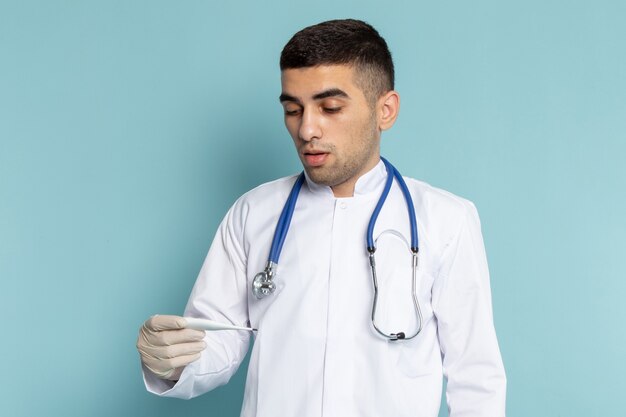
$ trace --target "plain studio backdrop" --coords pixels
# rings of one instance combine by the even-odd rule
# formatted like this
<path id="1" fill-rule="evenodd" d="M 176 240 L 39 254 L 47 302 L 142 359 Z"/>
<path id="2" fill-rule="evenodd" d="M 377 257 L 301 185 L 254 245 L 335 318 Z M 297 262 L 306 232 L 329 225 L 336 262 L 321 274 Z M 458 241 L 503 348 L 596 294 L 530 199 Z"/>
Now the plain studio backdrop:
<path id="1" fill-rule="evenodd" d="M 624 236 L 626 231 L 626 3 L 620 0 L 578 1 L 315 1 L 276 0 L 267 2 L 163 1 L 1 1 L 0 7 L 0 313 L 2 318 L 0 403 L 5 416 L 239 416 L 245 374 L 241 369 L 230 384 L 192 401 L 159 398 L 144 391 L 135 344 L 138 328 L 150 314 L 181 314 L 212 237 L 226 210 L 239 195 L 262 182 L 298 172 L 301 167 L 282 121 L 278 61 L 283 44 L 299 29 L 326 19 L 353 17 L 371 22 L 387 40 L 394 56 L 402 105 L 398 124 L 383 135 L 383 153 L 404 173 L 473 200 L 479 209 L 490 264 L 495 322 L 508 378 L 508 417 L 580 417 L 617 415 L 626 388 Z"/>

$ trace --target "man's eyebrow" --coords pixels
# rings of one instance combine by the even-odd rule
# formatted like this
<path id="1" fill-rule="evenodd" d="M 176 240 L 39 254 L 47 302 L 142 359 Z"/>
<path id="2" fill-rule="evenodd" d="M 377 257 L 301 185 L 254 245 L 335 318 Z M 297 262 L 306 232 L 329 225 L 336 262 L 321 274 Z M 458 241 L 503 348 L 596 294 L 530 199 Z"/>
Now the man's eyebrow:
<path id="1" fill-rule="evenodd" d="M 326 90 L 316 94 L 313 97 L 314 100 L 319 100 L 331 97 L 335 97 L 350 98 L 347 93 L 342 90 L 338 88 L 333 88 Z"/>
<path id="2" fill-rule="evenodd" d="M 281 103 L 286 102 L 290 102 L 301 103 L 299 102 L 301 101 L 294 97 L 284 93 L 283 93 L 279 96 L 279 100 Z"/>
<path id="3" fill-rule="evenodd" d="M 333 97 L 350 98 L 348 94 L 342 90 L 338 88 L 330 88 L 332 89 L 325 90 L 319 93 L 315 94 L 312 98 L 315 100 L 321 100 L 326 98 Z M 299 99 L 288 94 L 283 93 L 279 96 L 279 100 L 281 103 L 286 102 L 291 102 L 298 103 L 302 102 Z"/>

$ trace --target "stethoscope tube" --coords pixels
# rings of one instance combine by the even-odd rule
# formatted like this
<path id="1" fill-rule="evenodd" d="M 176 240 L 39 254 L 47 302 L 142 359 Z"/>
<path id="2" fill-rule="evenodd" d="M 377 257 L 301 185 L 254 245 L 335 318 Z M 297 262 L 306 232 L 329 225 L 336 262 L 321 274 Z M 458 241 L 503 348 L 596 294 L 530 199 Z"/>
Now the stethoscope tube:
<path id="1" fill-rule="evenodd" d="M 374 227 L 377 219 L 391 188 L 394 178 L 396 179 L 401 189 L 405 199 L 409 216 L 411 235 L 411 251 L 418 253 L 418 237 L 416 217 L 415 211 L 412 199 L 406 183 L 399 172 L 389 161 L 382 157 L 381 158 L 386 167 L 388 174 L 384 189 L 378 202 L 373 212 L 368 225 L 367 234 L 367 247 L 368 253 L 372 248 L 375 252 L 375 246 L 373 236 Z"/>
<path id="2" fill-rule="evenodd" d="M 291 190 L 286 203 L 284 206 L 278 221 L 274 234 L 267 263 L 265 269 L 257 274 L 253 280 L 252 289 L 253 295 L 258 299 L 262 298 L 274 292 L 276 288 L 276 283 L 272 280 L 275 275 L 278 262 L 286 236 L 290 226 L 298 196 L 305 179 L 304 171 L 298 177 Z"/>
<path id="3" fill-rule="evenodd" d="M 294 184 L 279 218 L 273 239 L 268 260 L 273 263 L 277 264 L 281 253 L 283 245 L 289 229 L 297 200 L 300 190 L 305 180 L 305 174 L 301 173 Z"/>
<path id="4" fill-rule="evenodd" d="M 380 335 L 392 341 L 401 340 L 409 340 L 415 337 L 421 332 L 423 320 L 421 310 L 417 296 L 417 280 L 418 258 L 419 248 L 416 215 L 411 195 L 406 183 L 397 169 L 385 159 L 380 157 L 386 167 L 388 174 L 384 189 L 371 217 L 367 231 L 367 248 L 374 289 L 374 297 L 372 305 L 371 321 L 374 328 Z M 373 230 L 378 216 L 382 208 L 390 190 L 394 178 L 395 178 L 404 196 L 407 206 L 409 216 L 411 235 L 411 243 L 410 247 L 412 254 L 412 300 L 419 325 L 417 329 L 412 335 L 408 336 L 404 332 L 400 331 L 396 333 L 386 333 L 380 329 L 376 322 L 376 314 L 378 298 L 378 277 L 377 279 L 375 256 L 376 248 L 373 236 Z"/>
<path id="5" fill-rule="evenodd" d="M 382 336 L 392 341 L 412 339 L 420 333 L 422 328 L 422 315 L 417 296 L 418 238 L 416 215 L 410 192 L 404 180 L 398 170 L 385 159 L 381 157 L 388 173 L 384 188 L 370 219 L 367 230 L 366 243 L 374 287 L 374 295 L 371 318 L 374 329 Z M 412 296 L 414 307 L 419 324 L 416 332 L 408 337 L 404 332 L 386 333 L 381 330 L 376 323 L 376 315 L 378 296 L 378 281 L 376 272 L 375 257 L 376 248 L 373 233 L 376 221 L 390 191 L 394 178 L 396 179 L 406 201 L 410 224 L 411 234 L 411 240 L 410 249 L 412 253 Z M 276 273 L 276 269 L 283 245 L 290 226 L 298 196 L 305 179 L 303 171 L 294 184 L 279 218 L 274 234 L 267 263 L 265 269 L 257 274 L 253 280 L 252 293 L 258 300 L 276 291 L 276 285 L 273 279 Z"/>

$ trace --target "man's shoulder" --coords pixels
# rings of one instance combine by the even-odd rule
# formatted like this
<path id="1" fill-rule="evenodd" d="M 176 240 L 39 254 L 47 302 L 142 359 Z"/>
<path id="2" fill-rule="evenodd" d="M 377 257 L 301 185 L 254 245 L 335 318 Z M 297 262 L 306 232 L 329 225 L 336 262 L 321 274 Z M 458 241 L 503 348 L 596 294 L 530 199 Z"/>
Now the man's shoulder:
<path id="1" fill-rule="evenodd" d="M 443 189 L 435 187 L 423 181 L 410 178 L 405 178 L 408 187 L 412 194 L 417 217 L 420 228 L 421 238 L 433 248 L 437 248 L 434 252 L 441 253 L 454 240 L 469 222 L 479 224 L 479 218 L 474 204 L 469 200 Z"/>
<path id="2" fill-rule="evenodd" d="M 240 196 L 231 208 L 231 210 L 248 212 L 253 207 L 258 210 L 267 209 L 277 204 L 283 204 L 287 197 L 297 177 L 297 174 L 276 179 L 259 185 Z"/>
<path id="3" fill-rule="evenodd" d="M 419 204 L 436 211 L 442 211 L 451 214 L 455 214 L 459 215 L 469 209 L 471 210 L 475 209 L 473 204 L 470 200 L 438 187 L 433 186 L 426 182 L 412 178 L 404 178 L 415 199 Z"/>
<path id="4" fill-rule="evenodd" d="M 239 199 L 240 200 L 248 202 L 257 202 L 267 200 L 271 200 L 276 198 L 283 194 L 288 195 L 297 177 L 297 173 L 293 175 L 287 176 L 263 183 L 244 193 Z"/>

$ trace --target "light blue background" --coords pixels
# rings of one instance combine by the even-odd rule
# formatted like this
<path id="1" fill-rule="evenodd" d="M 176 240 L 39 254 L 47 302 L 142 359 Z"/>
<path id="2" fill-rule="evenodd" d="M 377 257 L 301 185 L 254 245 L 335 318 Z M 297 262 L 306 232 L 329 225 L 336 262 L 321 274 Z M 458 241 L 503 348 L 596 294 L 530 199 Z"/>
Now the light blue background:
<path id="1" fill-rule="evenodd" d="M 135 344 L 138 326 L 151 314 L 180 314 L 219 221 L 237 196 L 261 182 L 296 172 L 300 166 L 281 120 L 278 60 L 281 47 L 297 29 L 329 18 L 354 17 L 372 22 L 387 40 L 394 55 L 403 110 L 395 127 L 384 136 L 384 153 L 403 172 L 473 200 L 479 208 L 491 268 L 495 320 L 509 381 L 508 417 L 581 417 L 617 415 L 626 388 L 624 243 L 626 203 L 626 3 L 622 1 L 486 1 L 303 2 L 278 0 L 269 2 L 155 1 L 0 2 L 0 362 L 0 413 L 7 416 L 238 416 L 245 374 L 240 371 L 229 385 L 192 401 L 157 398 L 144 391 Z"/>

